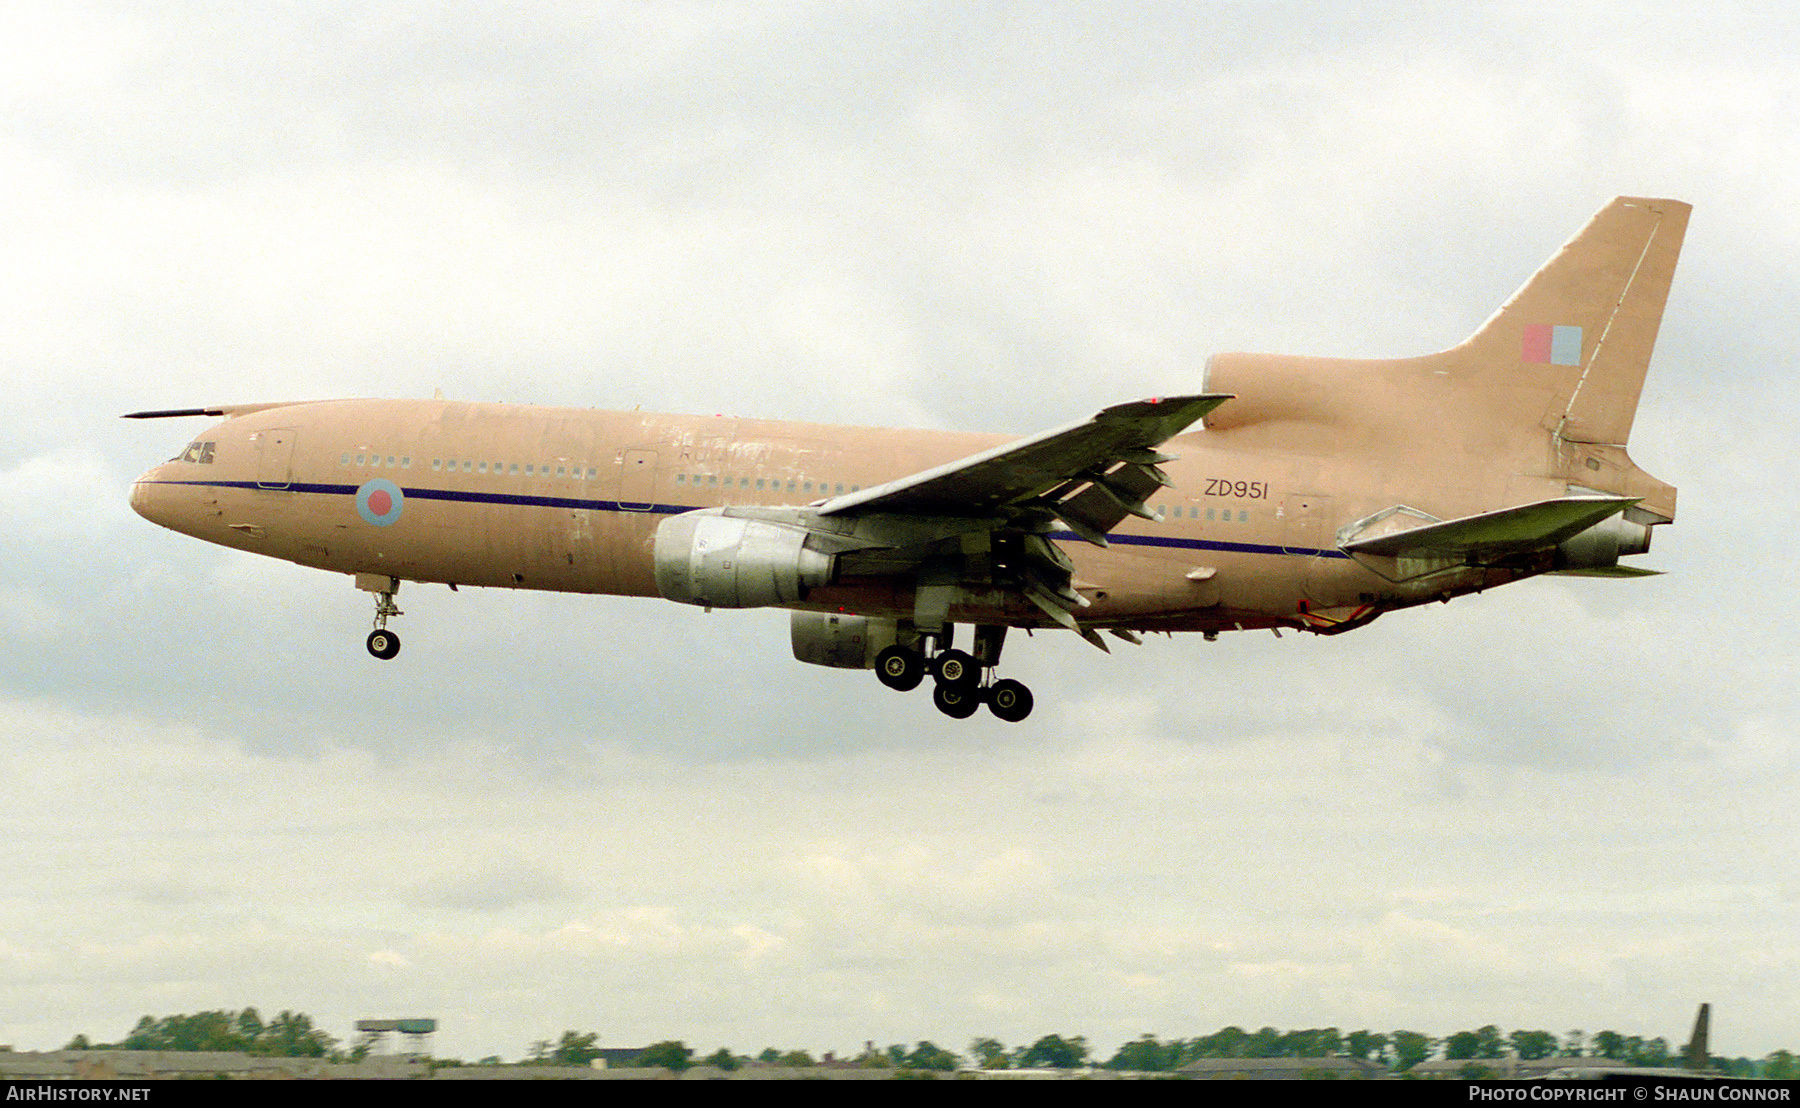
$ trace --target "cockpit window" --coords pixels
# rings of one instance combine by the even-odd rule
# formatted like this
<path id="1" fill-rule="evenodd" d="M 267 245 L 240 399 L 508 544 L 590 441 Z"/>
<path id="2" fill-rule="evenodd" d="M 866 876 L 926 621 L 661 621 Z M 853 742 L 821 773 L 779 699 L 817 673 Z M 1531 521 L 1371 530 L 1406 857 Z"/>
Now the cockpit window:
<path id="1" fill-rule="evenodd" d="M 213 464 L 216 442 L 208 441 L 206 442 L 195 442 L 188 445 L 183 452 L 170 460 L 175 461 L 203 464 Z"/>

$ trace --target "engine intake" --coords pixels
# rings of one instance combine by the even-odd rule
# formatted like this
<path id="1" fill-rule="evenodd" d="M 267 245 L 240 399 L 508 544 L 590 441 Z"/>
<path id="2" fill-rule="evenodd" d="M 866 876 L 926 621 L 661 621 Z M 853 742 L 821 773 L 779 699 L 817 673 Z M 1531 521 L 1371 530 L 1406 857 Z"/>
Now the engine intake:
<path id="1" fill-rule="evenodd" d="M 894 620 L 872 619 L 856 615 L 797 611 L 791 614 L 791 643 L 795 658 L 804 663 L 837 668 L 874 669 L 877 653 L 897 642 L 897 625 Z"/>
<path id="2" fill-rule="evenodd" d="M 654 541 L 654 571 L 658 592 L 667 599 L 696 605 L 735 608 L 785 605 L 804 600 L 808 589 L 830 582 L 834 567 L 834 556 L 806 547 L 807 531 L 762 520 L 727 517 L 715 509 L 684 513 L 659 524 Z"/>

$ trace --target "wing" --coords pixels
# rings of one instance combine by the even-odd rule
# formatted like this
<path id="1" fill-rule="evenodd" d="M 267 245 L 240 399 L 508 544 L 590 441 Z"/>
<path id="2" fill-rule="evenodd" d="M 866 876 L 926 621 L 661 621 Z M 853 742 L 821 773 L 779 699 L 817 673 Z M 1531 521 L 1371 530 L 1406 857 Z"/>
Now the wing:
<path id="1" fill-rule="evenodd" d="M 940 625 L 958 587 L 998 588 L 1022 596 L 1052 621 L 1105 648 L 1096 631 L 1081 626 L 1072 614 L 1089 604 L 1073 587 L 1073 564 L 1050 538 L 1058 521 L 1085 540 L 1105 547 L 1107 533 L 1129 514 L 1155 520 L 1143 499 L 1170 482 L 1158 465 L 1172 459 L 1155 449 L 1232 397 L 1225 395 L 1199 395 L 1146 400 L 1112 406 L 1087 419 L 875 487 L 829 500 L 812 509 L 816 521 L 832 532 L 849 572 L 912 576 L 917 583 L 916 625 L 927 629 Z"/>
<path id="2" fill-rule="evenodd" d="M 1081 422 L 1061 427 L 904 478 L 828 500 L 817 509 L 821 517 L 884 513 L 932 517 L 1003 516 L 1029 524 L 1031 517 L 1060 519 L 1079 536 L 1104 547 L 1106 534 L 1128 514 L 1154 519 L 1143 498 L 1170 482 L 1156 465 L 1171 459 L 1153 450 L 1229 399 L 1229 395 L 1199 395 L 1146 400 L 1112 406 Z"/>
<path id="3" fill-rule="evenodd" d="M 772 561 L 826 558 L 832 580 L 911 580 L 915 597 L 912 624 L 921 632 L 940 634 L 958 597 L 999 593 L 1026 600 L 1053 623 L 1076 631 L 1104 649 L 1099 634 L 1072 615 L 1090 603 L 1073 588 L 1073 563 L 1052 539 L 1059 521 L 1081 538 L 1105 547 L 1107 533 L 1129 514 L 1157 518 L 1144 505 L 1145 496 L 1170 483 L 1158 464 L 1173 460 L 1155 449 L 1225 401 L 1229 395 L 1200 395 L 1147 400 L 1108 407 L 1091 418 L 880 485 L 806 506 L 725 506 L 684 513 L 664 522 L 656 532 L 658 588 L 663 595 L 693 603 L 714 602 L 688 587 L 679 567 L 713 558 L 727 577 L 746 566 L 767 568 L 771 561 L 742 553 L 753 544 L 782 551 Z M 740 521 L 720 531 L 724 541 L 699 535 L 709 516 Z M 783 578 L 801 598 L 814 583 L 797 572 Z M 794 599 L 773 590 L 762 604 Z"/>
<path id="4" fill-rule="evenodd" d="M 155 419 L 205 416 L 231 418 L 269 409 L 307 403 L 307 401 L 287 401 L 229 405 L 216 405 L 191 408 L 137 411 L 121 416 L 127 419 Z"/>

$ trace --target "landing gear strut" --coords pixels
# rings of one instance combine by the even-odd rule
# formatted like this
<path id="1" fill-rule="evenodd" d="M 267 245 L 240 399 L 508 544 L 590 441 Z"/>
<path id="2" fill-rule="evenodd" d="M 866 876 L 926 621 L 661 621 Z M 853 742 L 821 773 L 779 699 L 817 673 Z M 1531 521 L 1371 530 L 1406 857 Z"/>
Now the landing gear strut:
<path id="1" fill-rule="evenodd" d="M 984 703 L 997 718 L 1007 722 L 1019 722 L 1029 715 L 1033 706 L 1033 695 L 1023 683 L 1010 679 L 992 680 L 993 670 L 997 663 L 1006 628 L 998 626 L 977 626 L 973 654 L 950 648 L 951 632 L 948 624 L 942 634 L 925 636 L 933 650 L 927 651 L 899 645 L 889 646 L 878 654 L 875 665 L 877 677 L 886 686 L 902 692 L 917 688 L 929 673 L 934 682 L 932 700 L 937 709 L 954 719 L 970 718 Z"/>
<path id="2" fill-rule="evenodd" d="M 367 636 L 366 645 L 370 654 L 378 659 L 391 661 L 400 651 L 400 637 L 385 627 L 389 618 L 404 614 L 393 601 L 401 585 L 397 578 L 380 575 L 358 574 L 356 578 L 357 587 L 375 594 L 374 630 Z"/>

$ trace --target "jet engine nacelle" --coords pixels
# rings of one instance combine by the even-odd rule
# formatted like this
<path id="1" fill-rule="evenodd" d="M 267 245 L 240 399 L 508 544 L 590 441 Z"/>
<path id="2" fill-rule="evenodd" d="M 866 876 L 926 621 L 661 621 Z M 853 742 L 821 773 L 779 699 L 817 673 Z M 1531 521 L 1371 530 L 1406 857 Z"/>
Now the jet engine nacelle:
<path id="1" fill-rule="evenodd" d="M 1610 517 L 1566 540 L 1557 547 L 1557 569 L 1562 570 L 1602 569 L 1616 566 L 1621 556 L 1645 553 L 1650 549 L 1651 532 L 1648 525 L 1632 521 L 1622 514 Z"/>
<path id="2" fill-rule="evenodd" d="M 790 604 L 803 600 L 808 589 L 830 582 L 834 556 L 806 547 L 807 531 L 766 521 L 724 516 L 714 509 L 677 515 L 659 524 L 654 540 L 654 573 L 658 590 L 664 598 L 690 604 L 715 607 L 742 608 Z"/>
<path id="3" fill-rule="evenodd" d="M 791 617 L 791 640 L 794 657 L 804 663 L 839 668 L 872 669 L 878 652 L 897 643 L 897 624 L 894 620 L 873 619 L 853 615 L 796 611 Z"/>

